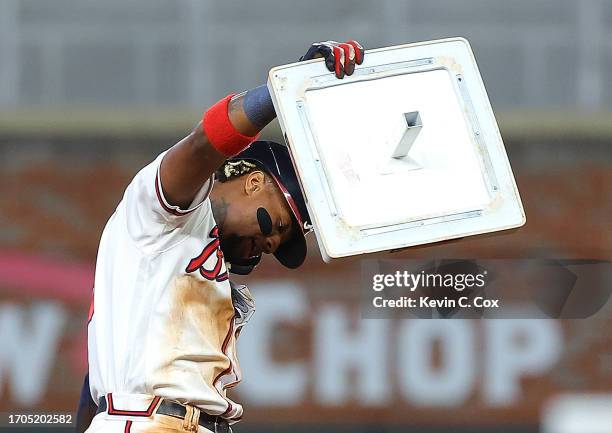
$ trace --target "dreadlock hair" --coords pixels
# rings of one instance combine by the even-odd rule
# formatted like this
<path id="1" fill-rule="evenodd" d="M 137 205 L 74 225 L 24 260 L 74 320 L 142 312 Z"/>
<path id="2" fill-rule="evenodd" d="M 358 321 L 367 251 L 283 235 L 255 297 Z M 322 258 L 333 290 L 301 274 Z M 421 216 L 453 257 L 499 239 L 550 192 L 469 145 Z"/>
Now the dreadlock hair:
<path id="1" fill-rule="evenodd" d="M 268 177 L 268 173 L 263 169 L 256 164 L 252 162 L 245 160 L 226 160 L 223 165 L 219 168 L 215 174 L 216 179 L 221 182 L 225 182 L 237 177 L 250 173 L 253 171 L 259 170 L 263 172 L 266 177 Z"/>

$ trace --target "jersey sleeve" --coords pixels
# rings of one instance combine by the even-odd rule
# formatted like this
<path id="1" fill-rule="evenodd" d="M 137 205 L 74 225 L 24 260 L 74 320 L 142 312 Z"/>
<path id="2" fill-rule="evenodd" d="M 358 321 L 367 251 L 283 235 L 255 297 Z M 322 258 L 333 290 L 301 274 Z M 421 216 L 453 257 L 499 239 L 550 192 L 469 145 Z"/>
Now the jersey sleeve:
<path id="1" fill-rule="evenodd" d="M 201 220 L 205 215 L 211 213 L 209 197 L 214 181 L 213 175 L 204 183 L 187 209 L 171 205 L 164 196 L 160 173 L 161 161 L 167 152 L 163 152 L 156 159 L 137 174 L 127 188 L 123 199 L 129 235 L 139 244 L 153 250 L 168 247 L 172 240 L 189 233 Z"/>

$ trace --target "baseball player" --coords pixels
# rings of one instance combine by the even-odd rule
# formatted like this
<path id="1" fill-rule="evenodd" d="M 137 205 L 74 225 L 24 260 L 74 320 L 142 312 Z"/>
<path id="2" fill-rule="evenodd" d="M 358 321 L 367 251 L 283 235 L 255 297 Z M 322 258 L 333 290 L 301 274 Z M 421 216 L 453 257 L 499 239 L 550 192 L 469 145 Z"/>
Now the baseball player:
<path id="1" fill-rule="evenodd" d="M 230 425 L 240 420 L 243 414 L 242 405 L 227 398 L 226 391 L 240 381 L 241 375 L 236 352 L 236 338 L 255 310 L 253 300 L 246 286 L 230 284 L 229 272 L 248 274 L 264 254 L 274 254 L 280 263 L 291 269 L 300 267 L 306 256 L 305 234 L 310 230 L 310 221 L 288 150 L 280 144 L 258 140 L 259 131 L 276 116 L 266 85 L 237 95 L 230 94 L 208 109 L 192 132 L 140 171 L 129 184 L 121 201 L 103 230 L 98 251 L 93 300 L 89 315 L 88 334 L 89 373 L 84 385 L 77 420 L 77 431 L 92 433 L 185 432 L 230 432 Z M 363 62 L 364 50 L 356 41 L 339 42 L 314 43 L 300 61 L 323 57 L 327 68 L 339 78 L 352 74 L 356 65 Z"/>

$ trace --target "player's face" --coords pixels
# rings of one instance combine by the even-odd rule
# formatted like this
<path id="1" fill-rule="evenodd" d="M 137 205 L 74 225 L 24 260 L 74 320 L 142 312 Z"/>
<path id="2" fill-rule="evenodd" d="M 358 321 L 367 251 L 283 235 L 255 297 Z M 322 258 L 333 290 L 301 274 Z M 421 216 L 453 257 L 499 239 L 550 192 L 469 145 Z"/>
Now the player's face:
<path id="1" fill-rule="evenodd" d="M 255 172 L 243 177 L 244 183 L 240 187 L 245 189 L 238 203 L 233 202 L 226 218 L 221 235 L 221 248 L 228 261 L 245 259 L 275 252 L 280 245 L 290 239 L 293 234 L 294 225 L 291 211 L 282 193 L 274 181 L 267 177 L 261 172 Z M 262 219 L 267 222 L 262 224 Z"/>

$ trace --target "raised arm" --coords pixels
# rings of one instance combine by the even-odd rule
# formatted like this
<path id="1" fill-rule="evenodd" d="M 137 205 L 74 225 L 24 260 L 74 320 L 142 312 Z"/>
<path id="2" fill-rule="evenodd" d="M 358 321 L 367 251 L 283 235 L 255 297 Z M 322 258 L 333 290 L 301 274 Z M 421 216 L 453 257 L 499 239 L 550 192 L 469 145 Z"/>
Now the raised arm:
<path id="1" fill-rule="evenodd" d="M 201 187 L 227 158 L 238 153 L 256 140 L 259 133 L 276 115 L 267 87 L 264 85 L 237 95 L 230 95 L 209 108 L 202 119 L 189 135 L 172 147 L 165 156 L 160 167 L 161 182 L 165 198 L 170 204 L 185 209 L 191 204 Z M 319 57 L 324 57 L 326 67 L 340 78 L 353 73 L 355 65 L 363 62 L 363 49 L 355 40 L 341 44 L 331 41 L 312 44 L 307 53 L 299 60 L 308 60 Z"/>
<path id="2" fill-rule="evenodd" d="M 226 147 L 222 146 L 233 140 L 240 144 L 245 143 L 244 147 L 256 139 L 258 132 L 276 117 L 266 85 L 232 97 L 228 100 L 221 100 L 206 113 L 203 120 L 192 130 L 190 134 L 170 149 L 163 159 L 160 170 L 161 182 L 166 199 L 173 205 L 186 208 L 190 205 L 201 186 L 232 153 L 232 142 Z M 217 132 L 225 136 L 212 143 L 207 135 L 215 135 L 211 128 L 216 128 Z M 227 110 L 227 118 L 223 119 L 223 110 Z M 206 117 L 211 115 L 217 118 L 211 119 Z"/>

